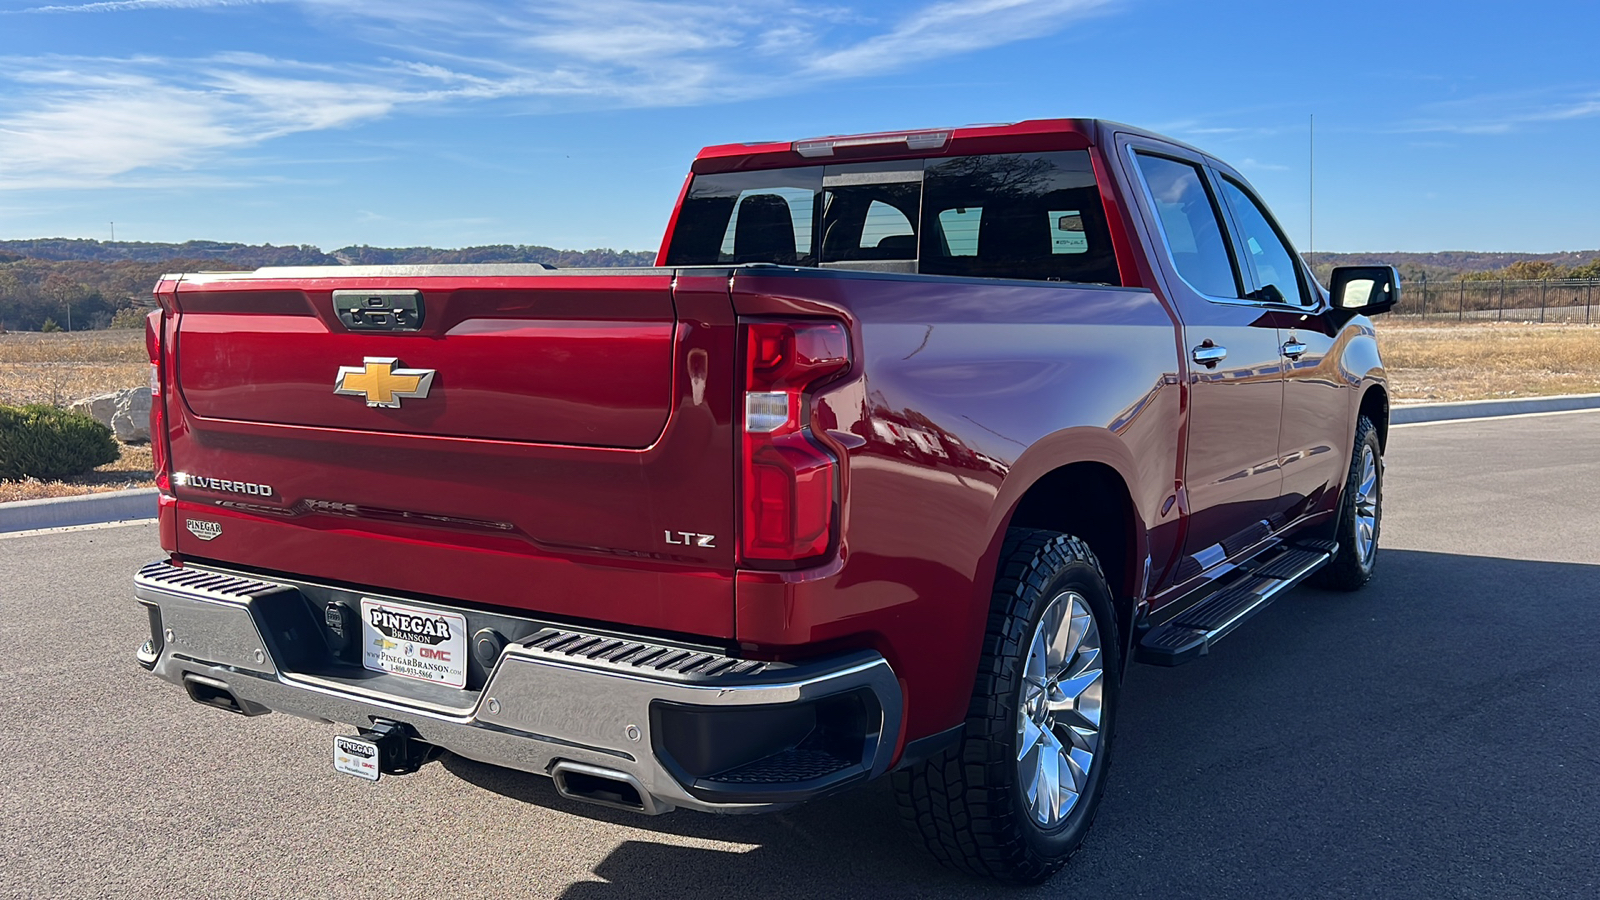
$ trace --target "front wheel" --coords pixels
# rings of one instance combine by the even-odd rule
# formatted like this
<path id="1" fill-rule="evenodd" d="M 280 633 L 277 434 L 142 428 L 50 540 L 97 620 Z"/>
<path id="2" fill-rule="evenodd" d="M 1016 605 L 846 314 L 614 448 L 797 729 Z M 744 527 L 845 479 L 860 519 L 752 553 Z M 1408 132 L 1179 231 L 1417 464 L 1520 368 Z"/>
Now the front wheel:
<path id="1" fill-rule="evenodd" d="M 1004 545 L 980 664 L 961 746 L 937 758 L 897 772 L 893 781 L 904 824 L 935 858 L 956 869 L 1009 881 L 1037 884 L 1058 871 L 1078 848 L 1092 822 L 1103 792 L 1120 681 L 1120 648 L 1111 592 L 1096 557 L 1080 539 L 1059 533 L 1030 529 L 1011 529 Z"/>
<path id="2" fill-rule="evenodd" d="M 1312 581 L 1314 585 L 1334 590 L 1353 591 L 1360 589 L 1370 580 L 1375 566 L 1381 528 L 1384 464 L 1376 427 L 1368 417 L 1362 415 L 1358 420 L 1351 464 L 1341 496 L 1335 534 L 1338 550 L 1334 560 L 1317 572 Z"/>

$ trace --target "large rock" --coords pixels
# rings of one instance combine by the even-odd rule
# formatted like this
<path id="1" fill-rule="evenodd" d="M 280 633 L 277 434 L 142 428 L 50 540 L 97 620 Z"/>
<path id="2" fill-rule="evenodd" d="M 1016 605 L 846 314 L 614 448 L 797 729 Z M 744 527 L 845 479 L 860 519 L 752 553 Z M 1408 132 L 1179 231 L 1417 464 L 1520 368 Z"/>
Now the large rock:
<path id="1" fill-rule="evenodd" d="M 70 404 L 69 410 L 85 414 L 112 429 L 118 440 L 127 443 L 143 443 L 150 439 L 149 420 L 152 404 L 151 393 L 149 387 L 140 387 L 98 395 L 82 399 Z"/>

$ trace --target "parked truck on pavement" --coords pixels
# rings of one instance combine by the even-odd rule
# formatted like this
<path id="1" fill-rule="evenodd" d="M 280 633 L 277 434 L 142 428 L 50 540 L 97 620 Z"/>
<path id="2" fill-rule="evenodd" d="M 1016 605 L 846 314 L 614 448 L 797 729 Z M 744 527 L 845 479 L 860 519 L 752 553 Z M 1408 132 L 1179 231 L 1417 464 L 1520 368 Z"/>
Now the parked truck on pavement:
<path id="1" fill-rule="evenodd" d="M 283 268 L 164 276 L 147 326 L 162 557 L 135 575 L 151 629 L 138 661 L 200 703 L 249 716 L 278 711 L 351 727 L 329 748 L 338 771 L 369 779 L 416 770 L 435 749 L 550 777 L 562 796 L 641 812 L 769 812 L 888 776 L 910 833 L 943 863 L 1022 883 L 1049 878 L 1081 843 L 1104 792 L 1127 665 L 1188 663 L 1304 579 L 1347 591 L 1366 584 L 1376 562 L 1390 399 L 1371 319 L 1399 299 L 1391 267 L 1341 267 L 1324 290 L 1242 174 L 1209 154 L 1149 132 L 1093 119 L 1050 121 L 707 147 L 694 161 L 653 268 L 576 270 L 514 265 Z"/>

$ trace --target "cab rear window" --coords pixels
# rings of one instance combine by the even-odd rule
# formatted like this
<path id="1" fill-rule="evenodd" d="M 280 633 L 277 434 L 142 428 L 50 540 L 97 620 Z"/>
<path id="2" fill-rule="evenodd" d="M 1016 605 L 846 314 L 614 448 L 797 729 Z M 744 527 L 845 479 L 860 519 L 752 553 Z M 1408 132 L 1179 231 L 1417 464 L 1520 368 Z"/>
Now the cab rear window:
<path id="1" fill-rule="evenodd" d="M 894 270 L 948 275 L 1119 284 L 1116 263 L 1088 152 L 1082 151 L 979 155 L 922 160 L 824 165 L 696 176 L 680 212 L 666 261 L 668 266 L 721 265 L 762 262 L 784 265 L 862 268 L 878 263 L 894 265 Z"/>

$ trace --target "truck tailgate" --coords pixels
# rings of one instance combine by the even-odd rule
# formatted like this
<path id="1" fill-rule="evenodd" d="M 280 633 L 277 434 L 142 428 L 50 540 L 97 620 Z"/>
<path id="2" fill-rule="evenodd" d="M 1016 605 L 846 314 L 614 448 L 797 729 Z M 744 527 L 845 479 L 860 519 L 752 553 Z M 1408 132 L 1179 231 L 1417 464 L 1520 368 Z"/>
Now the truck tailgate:
<path id="1" fill-rule="evenodd" d="M 677 279 L 666 269 L 545 272 L 534 267 L 421 267 L 417 268 L 265 270 L 247 274 L 190 276 L 165 284 L 177 313 L 176 339 L 168 351 L 172 467 L 178 507 L 177 550 L 184 555 L 270 569 L 293 565 L 295 574 L 569 618 L 601 620 L 655 630 L 723 637 L 732 635 L 735 326 L 724 276 Z M 404 331 L 352 328 L 351 305 L 370 296 L 374 309 L 410 309 Z"/>

